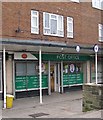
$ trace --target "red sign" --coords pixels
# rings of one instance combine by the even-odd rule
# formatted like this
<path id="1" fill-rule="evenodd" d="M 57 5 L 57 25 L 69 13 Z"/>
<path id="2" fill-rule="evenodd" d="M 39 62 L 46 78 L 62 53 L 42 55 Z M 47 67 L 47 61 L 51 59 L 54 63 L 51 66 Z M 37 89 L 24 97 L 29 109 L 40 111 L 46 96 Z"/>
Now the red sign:
<path id="1" fill-rule="evenodd" d="M 22 58 L 26 59 L 27 58 L 27 54 L 22 54 Z"/>

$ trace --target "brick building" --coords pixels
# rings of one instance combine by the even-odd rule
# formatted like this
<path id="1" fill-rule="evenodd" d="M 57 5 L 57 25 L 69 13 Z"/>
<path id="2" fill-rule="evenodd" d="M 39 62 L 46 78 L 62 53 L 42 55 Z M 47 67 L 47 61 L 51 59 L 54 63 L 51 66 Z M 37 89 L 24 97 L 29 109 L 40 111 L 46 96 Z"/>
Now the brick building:
<path id="1" fill-rule="evenodd" d="M 1 57 L 3 54 L 3 61 L 1 58 L 1 70 L 3 70 L 1 77 L 1 92 L 4 96 L 4 102 L 5 100 L 6 93 L 13 94 L 15 98 L 27 96 L 31 96 L 38 95 L 40 89 L 40 94 L 44 93 L 51 95 L 51 92 L 64 92 L 69 89 L 70 86 L 76 86 L 81 85 L 84 83 L 95 82 L 95 58 L 94 45 L 99 45 L 98 56 L 98 82 L 102 82 L 101 81 L 103 77 L 102 75 L 101 58 L 102 60 L 101 52 L 102 50 L 101 45 L 103 41 L 103 23 L 102 18 L 103 2 L 99 3 L 95 0 L 91 2 L 78 2 L 78 0 L 73 0 L 70 2 L 54 2 L 48 3 L 44 2 L 16 2 L 12 3 L 8 2 L 2 2 L 2 31 L 1 38 L 2 48 Z"/>

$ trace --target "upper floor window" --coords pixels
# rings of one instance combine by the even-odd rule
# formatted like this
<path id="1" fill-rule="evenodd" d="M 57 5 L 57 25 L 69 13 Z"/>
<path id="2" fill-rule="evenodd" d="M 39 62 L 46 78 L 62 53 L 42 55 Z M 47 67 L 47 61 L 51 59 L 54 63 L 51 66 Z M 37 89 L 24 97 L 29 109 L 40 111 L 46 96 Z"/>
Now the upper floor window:
<path id="1" fill-rule="evenodd" d="M 99 35 L 99 41 L 102 41 L 103 43 L 103 25 L 101 24 L 98 25 Z"/>
<path id="2" fill-rule="evenodd" d="M 39 34 L 39 15 L 38 11 L 31 10 L 31 33 L 38 34 Z"/>
<path id="3" fill-rule="evenodd" d="M 48 35 L 59 36 L 63 37 L 64 35 L 64 29 L 63 16 L 49 13 L 44 12 L 43 15 L 43 31 L 44 35 Z"/>
<path id="4" fill-rule="evenodd" d="M 72 38 L 73 38 L 73 18 L 71 17 L 67 17 L 67 37 Z"/>
<path id="5" fill-rule="evenodd" d="M 103 10 L 103 0 L 92 0 L 92 7 Z"/>

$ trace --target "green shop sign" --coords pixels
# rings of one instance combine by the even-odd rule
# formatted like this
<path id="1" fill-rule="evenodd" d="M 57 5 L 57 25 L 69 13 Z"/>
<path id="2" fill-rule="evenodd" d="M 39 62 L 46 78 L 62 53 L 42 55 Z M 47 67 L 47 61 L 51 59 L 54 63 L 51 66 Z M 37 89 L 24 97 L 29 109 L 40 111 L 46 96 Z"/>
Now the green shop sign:
<path id="1" fill-rule="evenodd" d="M 52 61 L 86 61 L 91 59 L 91 57 L 87 55 L 79 55 L 65 54 L 42 54 L 42 60 L 49 61 L 49 60 Z M 37 54 L 35 54 L 33 55 L 39 59 L 39 55 Z"/>

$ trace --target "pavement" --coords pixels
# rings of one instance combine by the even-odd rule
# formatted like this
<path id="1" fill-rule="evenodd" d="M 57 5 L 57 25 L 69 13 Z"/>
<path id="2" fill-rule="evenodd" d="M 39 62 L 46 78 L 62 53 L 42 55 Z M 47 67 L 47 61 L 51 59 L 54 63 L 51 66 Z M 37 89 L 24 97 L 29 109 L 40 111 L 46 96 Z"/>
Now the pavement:
<path id="1" fill-rule="evenodd" d="M 101 114 L 103 111 L 101 110 L 95 111 L 97 110 L 86 112 L 82 112 L 82 91 L 80 90 L 76 91 L 67 92 L 62 94 L 58 93 L 53 93 L 49 96 L 50 95 L 44 95 L 43 98 L 43 102 L 41 105 L 39 102 L 39 96 L 33 97 L 23 98 L 19 99 L 15 99 L 13 102 L 13 107 L 10 109 L 3 109 L 2 112 L 2 118 L 101 118 Z"/>

